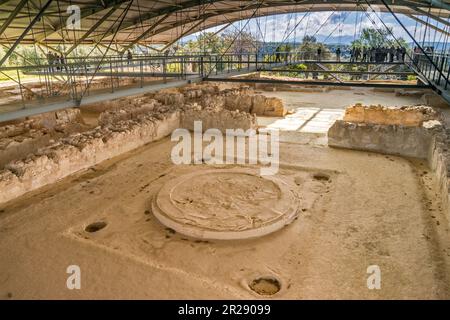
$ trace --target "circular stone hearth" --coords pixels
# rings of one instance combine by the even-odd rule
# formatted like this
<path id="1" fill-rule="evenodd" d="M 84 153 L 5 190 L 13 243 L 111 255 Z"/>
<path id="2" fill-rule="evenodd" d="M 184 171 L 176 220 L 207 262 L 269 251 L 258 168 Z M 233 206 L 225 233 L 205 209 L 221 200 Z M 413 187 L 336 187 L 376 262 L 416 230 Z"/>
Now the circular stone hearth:
<path id="1" fill-rule="evenodd" d="M 224 240 L 243 239 L 263 236 L 278 230 L 292 222 L 297 215 L 298 200 L 287 184 L 273 176 L 260 176 L 258 169 L 217 169 L 211 170 L 199 171 L 181 176 L 166 183 L 154 198 L 152 204 L 153 213 L 162 224 L 180 233 L 194 238 Z"/>

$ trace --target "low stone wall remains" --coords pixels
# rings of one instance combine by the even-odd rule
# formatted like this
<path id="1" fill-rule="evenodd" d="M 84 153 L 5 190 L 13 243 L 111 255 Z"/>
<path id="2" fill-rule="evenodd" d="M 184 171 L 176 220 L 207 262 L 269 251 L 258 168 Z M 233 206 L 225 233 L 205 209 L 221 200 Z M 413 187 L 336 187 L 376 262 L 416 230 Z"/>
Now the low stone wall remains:
<path id="1" fill-rule="evenodd" d="M 194 85 L 186 88 L 167 90 L 138 97 L 130 97 L 108 102 L 96 110 L 103 110 L 99 117 L 99 126 L 93 129 L 55 137 L 36 144 L 37 136 L 33 140 L 34 148 L 20 148 L 23 153 L 17 153 L 6 159 L 3 167 L 0 171 L 0 203 L 4 203 L 43 186 L 53 183 L 69 175 L 169 135 L 177 128 L 193 129 L 194 121 L 199 120 L 203 122 L 203 129 L 217 128 L 223 131 L 227 129 L 256 129 L 256 115 L 237 110 L 226 109 L 226 97 L 251 93 L 247 87 L 228 89 L 219 92 L 217 87 L 211 86 Z M 0 139 L 9 139 L 32 131 L 34 127 L 40 128 L 35 135 L 45 135 L 46 130 L 56 130 L 65 124 L 78 120 L 81 112 L 77 109 L 68 109 L 54 113 L 52 116 L 45 115 L 37 116 L 30 122 L 26 121 L 16 125 L 0 127 Z M 253 101 L 260 101 L 263 106 L 270 104 L 257 96 Z"/>
<path id="2" fill-rule="evenodd" d="M 446 128 L 440 113 L 431 107 L 423 106 L 396 108 L 389 108 L 378 106 L 367 106 L 357 105 L 347 109 L 344 120 L 337 120 L 328 131 L 328 146 L 334 147 L 418 158 L 427 160 L 429 166 L 434 173 L 443 204 L 443 209 L 450 214 L 449 182 L 450 174 L 450 130 Z"/>
<path id="3" fill-rule="evenodd" d="M 71 108 L 54 112 L 51 112 L 31 117 L 23 121 L 13 123 L 6 125 L 0 127 L 0 169 L 2 169 L 6 164 L 15 159 L 21 159 L 38 150 L 39 148 L 49 144 L 53 140 L 68 135 L 84 126 L 78 109 Z"/>
<path id="4" fill-rule="evenodd" d="M 81 133 L 71 135 L 49 146 L 40 149 L 35 153 L 23 159 L 10 162 L 0 173 L 0 203 L 6 202 L 45 185 L 55 182 L 73 173 L 90 167 L 101 162 L 139 147 L 145 144 L 162 138 L 168 135 L 180 125 L 179 121 L 180 117 L 179 111 L 163 114 L 158 117 L 151 115 L 143 116 L 138 119 L 121 121 Z"/>

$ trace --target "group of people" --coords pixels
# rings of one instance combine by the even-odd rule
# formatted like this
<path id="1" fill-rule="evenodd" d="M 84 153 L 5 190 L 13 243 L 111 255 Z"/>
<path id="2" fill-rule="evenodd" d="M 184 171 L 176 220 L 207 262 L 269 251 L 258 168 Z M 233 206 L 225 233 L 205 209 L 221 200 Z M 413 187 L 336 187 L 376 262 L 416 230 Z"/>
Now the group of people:
<path id="1" fill-rule="evenodd" d="M 403 62 L 405 59 L 407 51 L 405 47 L 396 47 L 389 47 L 366 47 L 360 48 L 356 47 L 352 49 L 350 53 L 351 55 L 350 62 L 356 62 L 360 61 L 363 62 L 373 62 L 378 63 L 399 61 Z"/>
<path id="2" fill-rule="evenodd" d="M 335 52 L 336 56 L 336 61 L 340 62 L 341 60 L 341 56 L 342 52 L 340 48 L 338 47 Z M 317 60 L 320 61 L 322 60 L 322 48 L 320 47 L 318 47 L 317 52 Z"/>
<path id="3" fill-rule="evenodd" d="M 55 53 L 49 52 L 47 55 L 48 65 L 49 63 L 50 69 L 53 73 L 55 66 L 57 71 L 62 70 L 63 66 L 65 66 L 66 63 L 65 58 L 61 53 L 60 57 L 59 55 Z"/>

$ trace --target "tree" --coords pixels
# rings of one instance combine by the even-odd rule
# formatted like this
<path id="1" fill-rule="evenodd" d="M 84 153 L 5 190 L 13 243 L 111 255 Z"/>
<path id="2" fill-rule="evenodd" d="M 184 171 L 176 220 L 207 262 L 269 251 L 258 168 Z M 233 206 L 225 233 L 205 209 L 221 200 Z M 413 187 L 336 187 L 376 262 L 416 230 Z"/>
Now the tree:
<path id="1" fill-rule="evenodd" d="M 206 32 L 208 33 L 203 33 L 198 36 L 196 41 L 191 41 L 190 45 L 194 50 L 197 49 L 198 51 L 211 53 L 216 54 L 221 53 L 223 49 L 224 44 L 220 36 L 212 32 Z"/>
<path id="2" fill-rule="evenodd" d="M 240 54 L 251 53 L 256 52 L 259 44 L 255 36 L 248 32 L 243 31 L 241 32 L 237 31 L 226 32 L 220 35 L 212 32 L 200 33 L 195 40 L 188 41 L 183 47 L 183 51 L 188 52 L 198 52 L 214 54 L 235 53 Z"/>
<path id="3" fill-rule="evenodd" d="M 403 47 L 408 48 L 408 43 L 402 38 L 397 38 L 397 41 L 389 39 L 389 38 L 392 33 L 392 28 L 388 29 L 376 28 L 364 28 L 361 33 L 360 38 L 352 42 L 352 48 L 372 47 L 376 48 L 383 47 L 399 46 L 399 45 Z"/>
<path id="4" fill-rule="evenodd" d="M 313 36 L 306 35 L 303 39 L 303 41 L 301 42 L 306 43 L 316 43 L 317 41 L 317 39 Z"/>
<path id="5" fill-rule="evenodd" d="M 31 64 L 38 65 L 40 62 L 40 58 L 41 58 L 37 52 L 34 47 L 23 47 L 23 48 L 21 51 L 21 64 L 24 65 Z"/>
<path id="6" fill-rule="evenodd" d="M 325 46 L 325 44 L 317 42 L 317 39 L 313 36 L 305 36 L 302 43 L 301 43 L 299 47 L 299 51 L 302 55 L 303 59 L 310 60 L 316 59 L 318 49 L 320 48 L 322 53 L 321 54 L 321 58 L 323 59 L 327 59 L 330 57 L 330 53 L 329 49 Z"/>
<path id="7" fill-rule="evenodd" d="M 224 44 L 224 49 L 229 53 L 243 54 L 248 53 L 253 53 L 257 52 L 257 50 L 259 43 L 257 39 L 254 35 L 249 32 L 235 30 L 237 31 L 232 31 L 224 33 L 222 37 Z"/>
<path id="8" fill-rule="evenodd" d="M 361 37 L 360 39 L 365 46 L 370 47 L 380 47 L 387 46 L 388 42 L 387 39 L 389 35 L 389 31 L 384 29 L 368 28 L 364 28 L 362 31 Z"/>

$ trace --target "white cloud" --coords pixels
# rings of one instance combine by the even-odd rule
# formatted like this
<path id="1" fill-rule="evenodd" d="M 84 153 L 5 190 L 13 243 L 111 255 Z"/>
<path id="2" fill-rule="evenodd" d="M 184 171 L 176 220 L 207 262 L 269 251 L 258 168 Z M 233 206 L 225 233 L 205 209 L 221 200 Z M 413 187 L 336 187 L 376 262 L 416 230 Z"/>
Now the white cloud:
<path id="1" fill-rule="evenodd" d="M 305 13 L 277 15 L 253 19 L 248 23 L 245 30 L 253 33 L 262 41 L 269 42 L 274 41 L 278 42 L 287 39 L 292 39 L 295 37 L 298 42 L 306 35 L 315 35 L 322 38 L 330 36 L 335 38 L 340 36 L 345 37 L 355 37 L 355 26 L 357 37 L 361 28 L 373 28 L 374 24 L 370 21 L 365 13 L 347 12 L 314 12 L 305 17 Z M 379 28 L 385 29 L 385 26 L 392 28 L 394 34 L 396 38 L 401 37 L 411 43 L 412 40 L 405 31 L 389 13 L 373 13 L 369 15 Z M 425 30 L 425 26 L 418 24 L 416 27 L 416 22 L 406 16 L 398 15 L 411 34 L 416 36 L 417 41 L 422 39 Z M 426 38 L 439 40 L 441 33 L 428 29 Z M 240 30 L 246 23 L 246 21 L 240 21 L 227 28 L 229 30 Z M 217 27 L 206 30 L 213 32 L 217 31 L 221 27 Z M 262 30 L 260 31 L 258 27 L 257 19 Z M 294 26 L 298 24 L 297 28 L 294 31 Z M 384 25 L 379 19 L 383 19 Z M 345 19 L 344 23 L 341 22 Z"/>

